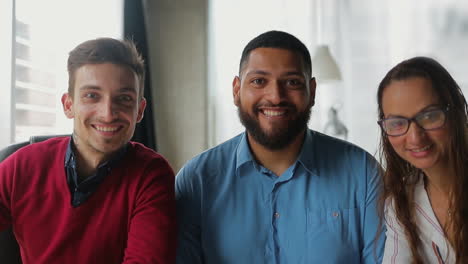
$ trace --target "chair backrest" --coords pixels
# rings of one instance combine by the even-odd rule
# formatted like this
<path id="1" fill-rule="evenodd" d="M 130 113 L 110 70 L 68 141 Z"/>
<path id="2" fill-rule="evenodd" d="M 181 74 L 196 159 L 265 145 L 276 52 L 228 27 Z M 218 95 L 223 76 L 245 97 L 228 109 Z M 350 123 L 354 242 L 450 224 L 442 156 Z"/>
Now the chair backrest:
<path id="1" fill-rule="evenodd" d="M 10 145 L 5 148 L 1 150 L 0 151 L 0 162 L 2 161 L 15 152 L 22 147 L 27 146 L 25 145 L 31 144 L 28 142 L 20 142 L 22 143 L 18 143 Z"/>
<path id="2" fill-rule="evenodd" d="M 13 233 L 12 228 L 7 228 L 9 229 L 0 232 L 0 262 L 3 264 L 22 264 L 19 246 L 15 238 Z M 47 136 L 31 136 L 29 141 L 13 144 L 8 146 L 0 151 L 0 162 L 1 162 L 19 149 L 27 145 L 38 142 L 46 140 L 50 138 L 64 136 L 68 135 L 49 135 Z"/>

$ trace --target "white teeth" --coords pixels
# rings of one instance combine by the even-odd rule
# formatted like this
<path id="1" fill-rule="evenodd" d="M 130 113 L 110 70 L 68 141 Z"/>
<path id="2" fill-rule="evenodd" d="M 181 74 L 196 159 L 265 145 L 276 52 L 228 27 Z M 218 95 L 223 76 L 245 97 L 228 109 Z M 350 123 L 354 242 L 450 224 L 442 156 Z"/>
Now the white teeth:
<path id="1" fill-rule="evenodd" d="M 107 132 L 113 132 L 117 130 L 119 128 L 117 127 L 103 127 L 95 126 L 95 127 L 98 131 Z"/>
<path id="2" fill-rule="evenodd" d="M 430 146 L 431 145 L 426 146 L 422 148 L 416 149 L 412 149 L 413 152 L 422 152 L 427 150 L 431 147 Z"/>
<path id="3" fill-rule="evenodd" d="M 267 116 L 279 116 L 284 114 L 286 112 L 284 111 L 278 111 L 268 110 L 264 110 L 263 113 Z"/>

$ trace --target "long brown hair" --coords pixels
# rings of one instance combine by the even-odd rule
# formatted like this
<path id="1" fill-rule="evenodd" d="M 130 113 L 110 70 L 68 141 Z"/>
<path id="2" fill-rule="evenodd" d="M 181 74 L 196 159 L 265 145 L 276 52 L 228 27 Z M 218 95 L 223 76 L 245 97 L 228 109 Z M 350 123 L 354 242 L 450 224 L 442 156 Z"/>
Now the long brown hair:
<path id="1" fill-rule="evenodd" d="M 453 212 L 450 220 L 454 233 L 453 247 L 455 252 L 457 263 L 468 263 L 468 116 L 468 106 L 461 89 L 445 68 L 433 59 L 425 57 L 416 57 L 400 63 L 389 71 L 379 85 L 377 97 L 378 105 L 379 119 L 385 118 L 382 107 L 382 97 L 384 89 L 393 81 L 403 80 L 415 77 L 425 78 L 431 82 L 433 88 L 440 100 L 441 104 L 449 106 L 446 123 L 450 136 L 450 140 L 448 148 L 448 159 L 455 174 L 451 183 L 452 189 L 450 200 L 450 206 Z M 415 214 L 413 190 L 420 177 L 424 176 L 423 172 L 399 156 L 392 147 L 385 132 L 381 130 L 380 152 L 381 162 L 385 169 L 383 176 L 383 191 L 379 200 L 379 214 L 383 220 L 385 202 L 393 201 L 397 219 L 404 229 L 413 257 L 413 263 L 424 263 L 418 249 L 421 243 L 414 215 Z"/>

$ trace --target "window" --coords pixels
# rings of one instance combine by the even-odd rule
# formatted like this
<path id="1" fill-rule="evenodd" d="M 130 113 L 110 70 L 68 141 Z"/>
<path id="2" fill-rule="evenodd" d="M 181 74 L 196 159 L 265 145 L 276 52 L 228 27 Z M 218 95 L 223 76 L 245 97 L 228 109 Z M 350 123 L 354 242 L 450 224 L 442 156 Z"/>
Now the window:
<path id="1" fill-rule="evenodd" d="M 4 58 L 12 58 L 0 64 L 2 94 L 6 95 L 0 101 L 1 130 L 5 132 L 5 137 L 0 140 L 0 147 L 15 142 L 25 141 L 32 135 L 61 134 L 72 133 L 72 122 L 64 116 L 60 99 L 63 93 L 67 92 L 68 84 L 68 76 L 66 68 L 66 61 L 70 50 L 83 41 L 99 37 L 108 37 L 121 38 L 123 34 L 123 0 L 111 0 L 95 1 L 91 0 L 73 1 L 47 0 L 42 1 L 28 0 L 14 0 L 4 1 L 0 5 L 1 28 L 0 35 L 7 40 L 0 47 L 0 54 Z"/>
<path id="2" fill-rule="evenodd" d="M 461 0 L 440 1 L 436 0 L 388 0 L 384 1 L 364 0 L 351 1 L 339 0 L 322 1 L 323 5 L 322 41 L 328 44 L 341 70 L 342 81 L 330 84 L 317 80 L 318 84 L 315 104 L 309 125 L 312 129 L 324 132 L 329 116 L 330 106 L 338 106 L 338 115 L 349 131 L 349 140 L 375 155 L 379 138 L 379 128 L 377 124 L 377 105 L 376 100 L 377 86 L 388 70 L 404 59 L 416 56 L 426 56 L 433 57 L 446 67 L 464 91 L 465 98 L 468 94 L 468 76 L 466 70 L 468 35 L 468 2 Z M 209 142 L 210 146 L 220 143 L 244 130 L 238 119 L 232 100 L 231 82 L 238 70 L 238 64 L 242 50 L 249 40 L 259 34 L 269 30 L 282 30 L 292 33 L 304 42 L 313 56 L 316 47 L 318 43 L 315 11 L 317 0 L 239 0 L 234 3 L 211 0 L 210 4 L 209 17 L 208 77 L 209 83 Z"/>

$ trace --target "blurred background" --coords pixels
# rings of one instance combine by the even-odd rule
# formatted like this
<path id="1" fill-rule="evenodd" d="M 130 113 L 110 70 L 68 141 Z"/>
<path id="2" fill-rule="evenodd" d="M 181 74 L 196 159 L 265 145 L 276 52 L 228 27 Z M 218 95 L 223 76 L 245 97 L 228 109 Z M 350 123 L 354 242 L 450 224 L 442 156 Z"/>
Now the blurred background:
<path id="1" fill-rule="evenodd" d="M 378 84 L 388 70 L 402 60 L 419 55 L 433 57 L 446 67 L 468 95 L 468 2 L 461 0 L 262 0 L 102 0 L 98 1 L 88 0 L 0 0 L 0 132 L 0 149 L 12 143 L 27 140 L 31 135 L 68 134 L 72 133 L 72 124 L 63 114 L 60 98 L 67 89 L 66 59 L 70 50 L 83 41 L 98 37 L 133 38 L 144 55 L 148 66 L 148 77 L 145 94 L 150 101 L 144 120 L 138 127 L 135 139 L 162 153 L 170 162 L 176 171 L 189 159 L 208 148 L 218 144 L 243 131 L 232 98 L 232 80 L 237 73 L 241 52 L 247 42 L 259 34 L 269 30 L 283 30 L 295 35 L 306 44 L 312 56 L 313 73 L 318 82 L 316 102 L 309 125 L 312 129 L 345 139 L 360 146 L 375 156 L 378 143 L 376 92 Z"/>

